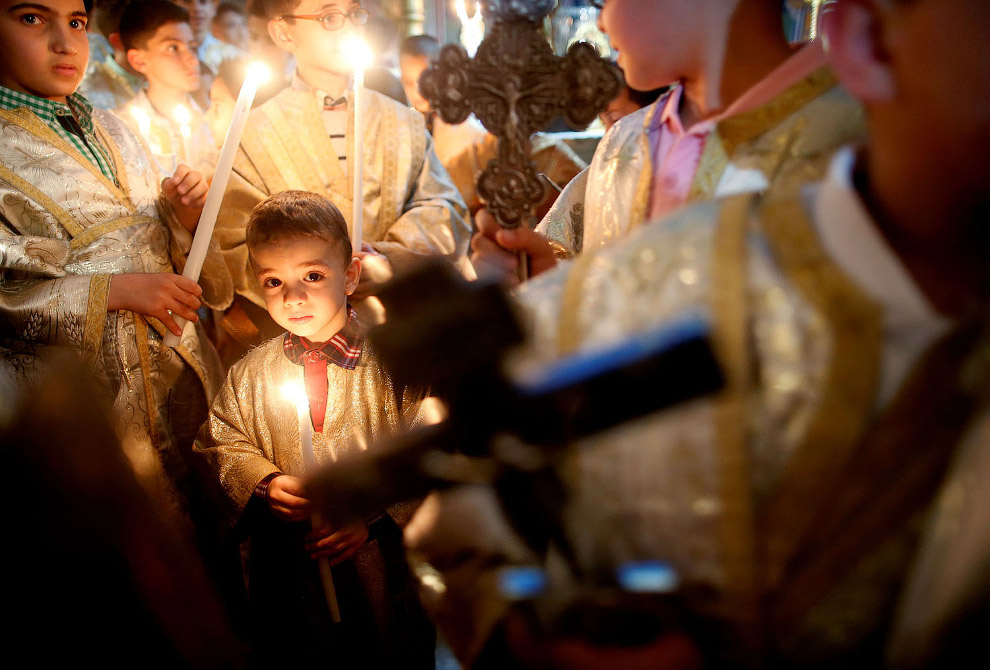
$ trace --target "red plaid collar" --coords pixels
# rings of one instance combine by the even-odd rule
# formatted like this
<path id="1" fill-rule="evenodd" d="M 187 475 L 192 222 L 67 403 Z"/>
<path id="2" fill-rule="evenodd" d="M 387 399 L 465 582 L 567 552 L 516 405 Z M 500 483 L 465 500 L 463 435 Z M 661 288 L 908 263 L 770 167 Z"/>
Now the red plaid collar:
<path id="1" fill-rule="evenodd" d="M 286 356 L 294 363 L 298 365 L 304 365 L 307 360 L 311 362 L 322 360 L 330 361 L 345 369 L 355 369 L 363 351 L 364 335 L 364 330 L 357 317 L 355 310 L 348 305 L 348 319 L 344 327 L 329 340 L 321 346 L 311 343 L 306 339 L 288 332 L 284 336 L 283 345 Z"/>

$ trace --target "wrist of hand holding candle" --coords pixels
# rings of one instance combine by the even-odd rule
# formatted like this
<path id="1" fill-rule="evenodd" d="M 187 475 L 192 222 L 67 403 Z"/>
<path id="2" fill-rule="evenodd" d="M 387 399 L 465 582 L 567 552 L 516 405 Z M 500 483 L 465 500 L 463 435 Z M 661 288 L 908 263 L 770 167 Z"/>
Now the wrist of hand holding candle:
<path id="1" fill-rule="evenodd" d="M 269 487 L 272 481 L 284 473 L 278 472 L 273 472 L 268 475 L 258 482 L 253 492 L 253 496 L 263 501 L 267 508 L 269 505 Z"/>

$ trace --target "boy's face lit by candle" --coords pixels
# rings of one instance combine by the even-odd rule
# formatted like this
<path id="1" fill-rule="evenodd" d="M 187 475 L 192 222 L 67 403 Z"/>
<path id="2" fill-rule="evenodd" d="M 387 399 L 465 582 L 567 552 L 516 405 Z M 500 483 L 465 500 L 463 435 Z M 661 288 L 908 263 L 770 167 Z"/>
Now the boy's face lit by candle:
<path id="1" fill-rule="evenodd" d="M 284 18 L 269 22 L 269 32 L 276 43 L 293 54 L 301 71 L 315 71 L 347 76 L 354 69 L 347 48 L 349 39 L 356 35 L 361 35 L 362 29 L 346 18 L 341 27 L 334 30 L 326 30 L 318 20 Z M 322 16 L 332 13 L 345 14 L 359 5 L 348 0 L 302 0 L 290 14 L 296 16 Z"/>
<path id="2" fill-rule="evenodd" d="M 347 297 L 354 292 L 360 277 L 360 261 L 354 258 L 345 266 L 331 243 L 315 237 L 293 237 L 260 245 L 252 250 L 252 261 L 270 314 L 276 323 L 294 334 L 315 342 L 326 342 L 347 323 Z"/>
<path id="3" fill-rule="evenodd" d="M 87 18 L 82 0 L 40 0 L 30 3 L 2 0 L 0 4 L 0 84 L 10 89 L 61 102 L 76 90 L 85 72 L 89 54 L 86 32 Z"/>

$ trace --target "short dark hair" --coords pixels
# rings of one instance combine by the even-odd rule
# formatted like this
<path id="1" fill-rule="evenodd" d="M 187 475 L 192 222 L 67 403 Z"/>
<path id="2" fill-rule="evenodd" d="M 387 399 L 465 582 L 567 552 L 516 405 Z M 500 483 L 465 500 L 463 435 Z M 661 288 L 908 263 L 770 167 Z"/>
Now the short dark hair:
<path id="1" fill-rule="evenodd" d="M 149 40 L 161 26 L 173 23 L 190 23 L 190 17 L 187 10 L 167 0 L 144 0 L 140 2 L 133 2 L 126 7 L 120 19 L 119 35 L 125 50 L 146 48 Z"/>
<path id="2" fill-rule="evenodd" d="M 258 15 L 259 10 L 268 20 L 275 19 L 286 14 L 290 14 L 301 4 L 301 0 L 252 0 L 251 5 L 251 14 Z"/>
<path id="3" fill-rule="evenodd" d="M 441 46 L 437 39 L 428 35 L 416 35 L 404 39 L 400 45 L 400 55 L 416 57 L 426 57 L 431 60 L 439 53 Z"/>
<path id="4" fill-rule="evenodd" d="M 246 243 L 250 255 L 258 246 L 301 238 L 313 238 L 325 241 L 334 247 L 345 267 L 350 263 L 352 256 L 352 246 L 344 216 L 336 206 L 325 196 L 307 191 L 289 190 L 272 195 L 257 205 L 250 214 L 246 232 Z"/>
<path id="5" fill-rule="evenodd" d="M 91 14 L 90 12 L 91 19 L 97 31 L 105 37 L 109 38 L 111 34 L 119 33 L 121 17 L 126 7 L 132 4 L 137 4 L 140 0 L 97 0 Z"/>
<path id="6" fill-rule="evenodd" d="M 408 106 L 409 102 L 401 82 L 388 68 L 376 66 L 367 69 L 365 73 L 365 84 L 368 89 L 374 90 L 395 100 L 404 106 Z"/>

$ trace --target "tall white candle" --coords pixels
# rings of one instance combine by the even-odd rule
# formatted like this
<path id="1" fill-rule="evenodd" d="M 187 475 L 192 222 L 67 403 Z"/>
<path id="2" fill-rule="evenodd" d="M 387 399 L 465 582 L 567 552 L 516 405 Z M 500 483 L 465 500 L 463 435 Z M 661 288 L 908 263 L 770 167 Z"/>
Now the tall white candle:
<path id="1" fill-rule="evenodd" d="M 236 153 L 258 87 L 270 77 L 270 71 L 267 66 L 258 61 L 250 64 L 234 108 L 233 115 L 220 152 L 217 165 L 197 227 L 196 231 L 183 273 L 184 277 L 198 282 L 213 233 L 220 206 L 225 192 Z M 164 341 L 169 346 L 177 346 L 180 338 L 170 332 Z M 173 317 L 181 329 L 185 326 L 185 320 L 178 317 Z"/>
<path id="2" fill-rule="evenodd" d="M 145 141 L 150 143 L 151 120 L 149 115 L 141 108 L 134 106 L 131 109 L 131 114 L 138 126 L 139 133 Z"/>
<path id="3" fill-rule="evenodd" d="M 353 139 L 354 155 L 350 157 L 349 166 L 352 177 L 352 226 L 351 235 L 353 253 L 361 251 L 363 235 L 363 161 L 364 127 L 362 109 L 362 102 L 364 95 L 364 71 L 373 63 L 373 57 L 369 47 L 361 38 L 352 35 L 345 44 L 345 48 L 349 55 L 354 68 L 352 101 L 353 113 Z"/>
<path id="4" fill-rule="evenodd" d="M 177 105 L 173 113 L 173 117 L 179 125 L 182 145 L 182 162 L 188 165 L 192 165 L 191 140 L 191 126 L 192 116 L 190 110 L 184 105 Z"/>
<path id="5" fill-rule="evenodd" d="M 283 395 L 289 398 L 296 405 L 301 446 L 305 470 L 309 475 L 316 470 L 316 462 L 313 444 L 313 433 L 308 396 L 303 386 L 289 381 L 282 388 Z M 322 557 L 317 560 L 325 597 L 332 621 L 337 622 L 341 621 L 341 616 L 328 557 Z M 316 511 L 311 517 L 311 524 L 314 529 L 322 525 L 322 516 Z"/>

